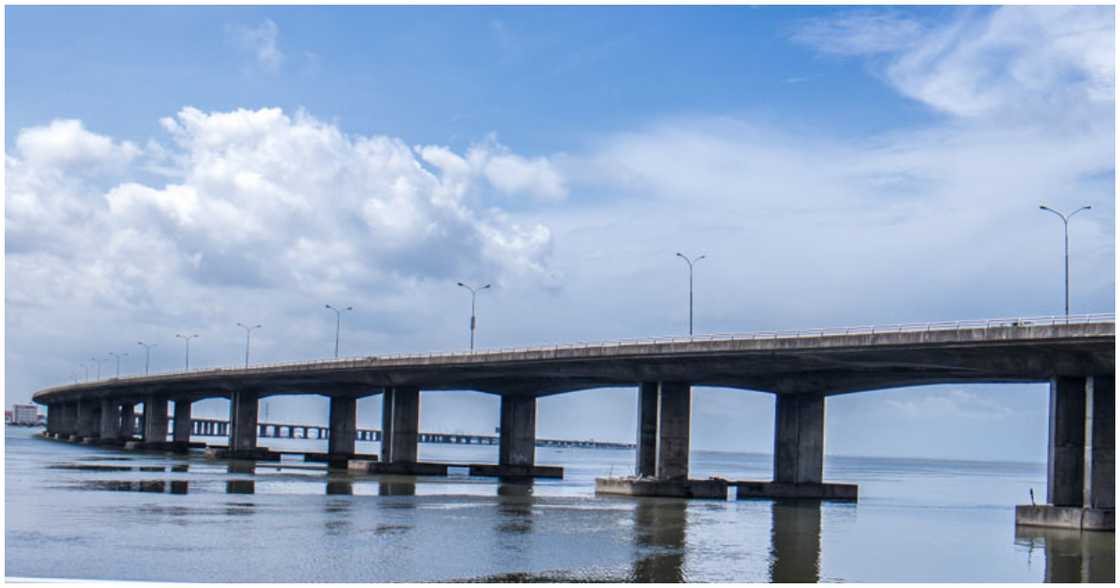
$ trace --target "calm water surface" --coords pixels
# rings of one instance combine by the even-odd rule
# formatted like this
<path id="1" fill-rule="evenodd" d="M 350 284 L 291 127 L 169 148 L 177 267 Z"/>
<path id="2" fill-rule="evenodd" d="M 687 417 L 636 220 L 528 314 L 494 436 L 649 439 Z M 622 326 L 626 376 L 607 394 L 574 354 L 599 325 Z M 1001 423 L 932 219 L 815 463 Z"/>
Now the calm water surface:
<path id="1" fill-rule="evenodd" d="M 565 466 L 565 479 L 513 485 L 466 475 L 465 469 L 448 477 L 354 476 L 295 460 L 263 465 L 101 449 L 32 438 L 35 429 L 6 429 L 6 564 L 8 577 L 200 581 L 434 581 L 438 580 L 675 581 L 1107 581 L 1114 580 L 1114 534 L 1015 529 L 1013 504 L 1027 502 L 1029 489 L 1043 497 L 1045 472 L 1041 464 L 854 458 L 827 458 L 826 479 L 860 484 L 859 503 L 786 503 L 764 500 L 697 501 L 595 497 L 594 477 L 632 472 L 633 451 L 538 448 L 537 463 Z M 769 480 L 769 455 L 693 452 L 692 476 Z M 464 463 L 497 461 L 497 448 L 420 444 L 420 459 Z M 325 451 L 325 441 L 264 439 L 261 443 L 274 448 Z M 358 451 L 376 453 L 377 443 L 359 443 Z"/>

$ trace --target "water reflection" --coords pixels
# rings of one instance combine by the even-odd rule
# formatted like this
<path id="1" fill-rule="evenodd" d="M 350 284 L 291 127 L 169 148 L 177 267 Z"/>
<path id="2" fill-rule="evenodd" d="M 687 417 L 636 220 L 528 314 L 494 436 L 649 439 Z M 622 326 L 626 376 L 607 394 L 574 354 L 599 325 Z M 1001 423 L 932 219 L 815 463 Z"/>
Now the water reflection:
<path id="1" fill-rule="evenodd" d="M 1099 532 L 1020 526 L 1015 527 L 1015 544 L 1027 547 L 1033 555 L 1036 549 L 1042 553 L 1044 560 L 1044 582 L 1095 582 L 1113 583 L 1115 579 L 1115 534 L 1110 532 Z"/>
<path id="2" fill-rule="evenodd" d="M 533 485 L 532 480 L 520 479 L 509 479 L 499 478 L 499 482 L 497 488 L 497 496 L 524 497 L 531 496 L 533 492 Z"/>
<path id="3" fill-rule="evenodd" d="M 353 483 L 348 480 L 334 480 L 328 479 L 326 482 L 326 495 L 353 495 Z"/>
<path id="4" fill-rule="evenodd" d="M 255 481 L 251 480 L 228 480 L 226 483 L 226 494 L 255 494 Z"/>
<path id="5" fill-rule="evenodd" d="M 500 534 L 517 536 L 530 534 L 533 529 L 533 516 L 532 509 L 533 499 L 527 495 L 511 496 L 499 500 L 497 511 L 499 515 L 497 529 Z"/>
<path id="6" fill-rule="evenodd" d="M 684 571 L 684 560 L 686 537 L 687 501 L 674 499 L 641 499 L 636 506 L 634 531 L 636 543 L 639 547 L 639 557 L 634 565 L 634 580 L 640 582 L 654 582 L 659 583 L 687 581 Z"/>
<path id="7" fill-rule="evenodd" d="M 378 482 L 378 494 L 381 496 L 415 496 L 416 492 L 416 485 L 414 481 L 408 480 L 382 480 Z"/>
<path id="8" fill-rule="evenodd" d="M 819 583 L 820 572 L 821 501 L 817 500 L 776 500 L 772 502 L 771 547 L 770 576 L 773 583 Z"/>

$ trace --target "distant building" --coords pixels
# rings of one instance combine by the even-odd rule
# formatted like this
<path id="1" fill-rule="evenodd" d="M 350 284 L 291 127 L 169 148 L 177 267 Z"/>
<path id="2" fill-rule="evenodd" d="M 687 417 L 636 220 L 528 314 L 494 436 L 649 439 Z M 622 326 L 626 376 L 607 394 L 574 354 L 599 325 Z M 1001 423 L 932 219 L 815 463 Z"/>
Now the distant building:
<path id="1" fill-rule="evenodd" d="M 34 425 L 38 424 L 39 420 L 38 408 L 34 404 L 25 405 L 13 404 L 11 423 L 18 425 Z"/>
<path id="2" fill-rule="evenodd" d="M 11 423 L 12 421 L 12 411 L 8 410 L 6 410 L 4 414 L 5 414 L 5 422 L 7 423 Z"/>

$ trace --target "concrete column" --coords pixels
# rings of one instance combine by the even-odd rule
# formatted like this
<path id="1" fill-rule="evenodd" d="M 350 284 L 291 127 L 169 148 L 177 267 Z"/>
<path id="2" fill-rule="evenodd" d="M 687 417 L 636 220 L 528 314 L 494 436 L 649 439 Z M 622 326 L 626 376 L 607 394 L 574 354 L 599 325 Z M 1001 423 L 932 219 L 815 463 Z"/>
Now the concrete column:
<path id="1" fill-rule="evenodd" d="M 191 414 L 192 402 L 189 398 L 179 398 L 174 401 L 174 420 L 173 441 L 185 443 L 189 443 L 192 429 L 192 418 Z"/>
<path id="2" fill-rule="evenodd" d="M 103 399 L 100 405 L 100 412 L 99 435 L 101 439 L 115 439 L 119 437 L 120 421 L 120 412 L 114 400 Z"/>
<path id="3" fill-rule="evenodd" d="M 535 465 L 536 398 L 520 396 L 501 396 L 499 452 L 499 465 Z"/>
<path id="4" fill-rule="evenodd" d="M 1055 506 L 1082 506 L 1084 498 L 1085 427 L 1086 417 L 1086 378 L 1057 377 L 1051 380 L 1048 458 L 1048 502 Z"/>
<path id="5" fill-rule="evenodd" d="M 77 435 L 84 437 L 92 437 L 97 435 L 99 422 L 96 418 L 96 409 L 98 405 L 97 401 L 91 400 L 80 400 L 77 404 Z"/>
<path id="6" fill-rule="evenodd" d="M 412 386 L 399 386 L 385 389 L 383 393 L 383 407 L 381 453 L 381 461 L 385 463 L 415 463 L 417 458 L 419 411 L 419 388 Z"/>
<path id="7" fill-rule="evenodd" d="M 167 430 L 168 426 L 167 417 L 167 399 L 152 395 L 145 399 L 144 404 L 144 426 L 143 439 L 145 443 L 158 442 L 167 442 Z"/>
<path id="8" fill-rule="evenodd" d="M 776 400 L 774 458 L 774 481 L 785 483 L 821 483 L 823 478 L 825 403 L 824 394 L 819 393 L 778 393 Z"/>
<path id="9" fill-rule="evenodd" d="M 1115 409 L 1114 374 L 1092 376 L 1088 379 L 1086 391 L 1086 427 L 1085 468 L 1083 503 L 1086 507 L 1112 510 L 1115 506 Z"/>
<path id="10" fill-rule="evenodd" d="M 120 438 L 125 439 L 132 439 L 135 429 L 135 404 L 129 403 L 120 403 L 118 411 L 120 425 L 118 433 Z"/>
<path id="11" fill-rule="evenodd" d="M 58 405 L 47 405 L 47 420 L 46 433 L 53 433 L 57 432 L 57 418 L 58 412 L 54 407 Z"/>
<path id="12" fill-rule="evenodd" d="M 691 403 L 691 388 L 688 383 L 678 382 L 661 382 L 659 386 L 658 399 L 658 428 L 656 454 L 656 469 L 655 476 L 660 479 L 687 479 L 689 470 Z"/>
<path id="13" fill-rule="evenodd" d="M 234 392 L 231 397 L 230 408 L 230 451 L 254 451 L 257 447 L 256 429 L 258 412 L 258 392 L 249 390 L 240 390 Z"/>
<path id="14" fill-rule="evenodd" d="M 655 382 L 642 382 L 638 392 L 638 403 L 636 463 L 635 474 L 639 476 L 654 476 L 656 472 L 656 456 L 658 425 L 658 394 L 659 384 Z"/>
<path id="15" fill-rule="evenodd" d="M 341 397 L 331 396 L 329 407 L 329 426 L 328 453 L 332 455 L 353 455 L 355 451 L 356 431 L 356 415 L 357 399 L 350 397 Z"/>
<path id="16" fill-rule="evenodd" d="M 65 424 L 63 432 L 68 435 L 74 435 L 78 434 L 78 403 L 76 401 L 65 404 L 64 417 L 64 421 Z"/>

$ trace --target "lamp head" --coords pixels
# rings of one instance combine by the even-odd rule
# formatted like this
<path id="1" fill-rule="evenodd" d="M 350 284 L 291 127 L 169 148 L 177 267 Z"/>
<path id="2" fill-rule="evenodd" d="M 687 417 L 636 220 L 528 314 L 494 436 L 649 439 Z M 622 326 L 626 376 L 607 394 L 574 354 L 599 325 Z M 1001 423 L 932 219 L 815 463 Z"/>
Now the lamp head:
<path id="1" fill-rule="evenodd" d="M 486 284 L 486 285 L 480 288 L 481 289 L 487 289 L 491 288 L 491 284 Z"/>

